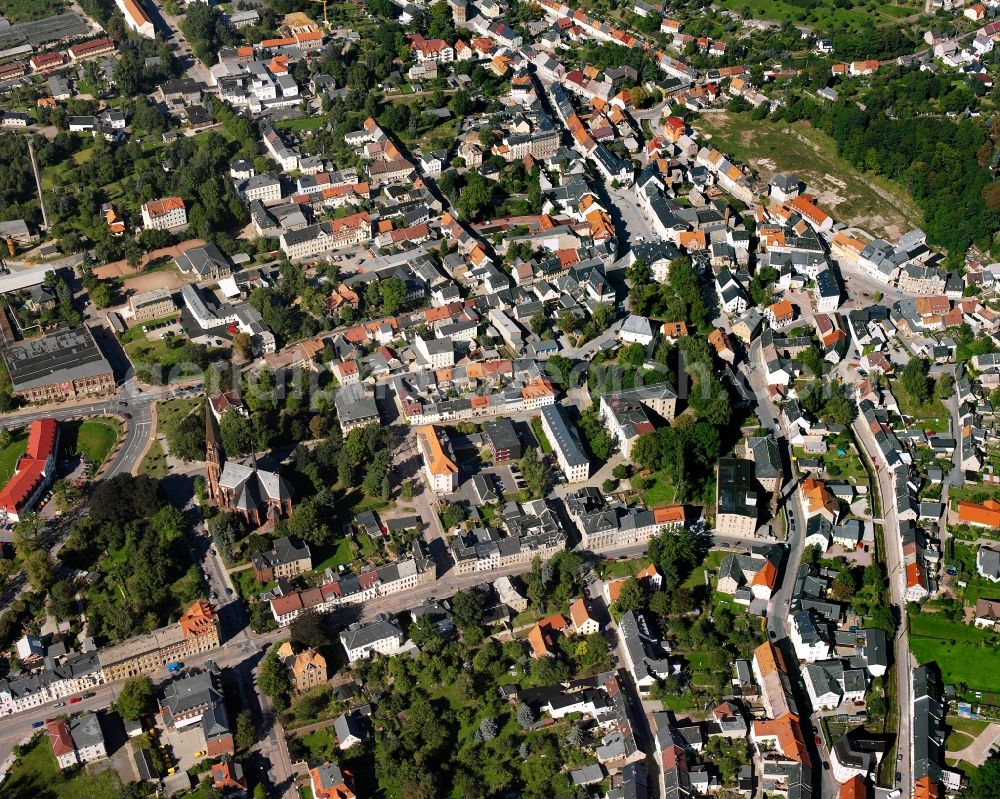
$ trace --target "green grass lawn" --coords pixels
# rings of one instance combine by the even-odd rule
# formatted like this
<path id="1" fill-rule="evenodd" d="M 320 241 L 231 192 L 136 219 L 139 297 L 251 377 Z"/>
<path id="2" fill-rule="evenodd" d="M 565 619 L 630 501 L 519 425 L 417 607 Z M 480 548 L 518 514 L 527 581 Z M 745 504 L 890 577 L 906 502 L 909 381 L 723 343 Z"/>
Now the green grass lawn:
<path id="1" fill-rule="evenodd" d="M 17 23 L 38 20 L 65 12 L 67 4 L 61 0 L 6 0 L 2 5 L 3 14 L 12 22 Z"/>
<path id="2" fill-rule="evenodd" d="M 141 462 L 139 468 L 139 473 L 158 478 L 166 476 L 168 472 L 166 456 L 162 446 L 159 441 L 154 439 L 148 451 Z"/>
<path id="3" fill-rule="evenodd" d="M 682 586 L 691 590 L 697 589 L 705 584 L 704 579 L 704 575 L 706 571 L 717 572 L 720 565 L 723 559 L 727 553 L 720 550 L 712 550 L 708 554 L 703 564 L 699 567 L 695 568 L 682 585 Z"/>
<path id="4" fill-rule="evenodd" d="M 992 690 L 996 686 L 1000 663 L 996 648 L 997 634 L 970 625 L 954 622 L 936 614 L 919 613 L 910 615 L 910 649 L 921 664 L 935 661 L 940 668 L 944 682 L 954 684 L 965 683 L 970 690 Z"/>
<path id="5" fill-rule="evenodd" d="M 96 469 L 104 462 L 115 445 L 121 433 L 121 424 L 117 419 L 109 417 L 84 420 L 80 422 L 66 422 L 61 425 L 60 435 L 63 437 L 66 447 L 92 461 Z"/>
<path id="6" fill-rule="evenodd" d="M 663 472 L 655 472 L 653 475 L 654 481 L 652 485 L 643 491 L 644 500 L 647 506 L 651 508 L 663 505 L 672 504 L 675 500 L 676 492 L 674 486 L 666 478 Z"/>
<path id="7" fill-rule="evenodd" d="M 550 454 L 553 450 L 551 445 L 543 429 L 540 417 L 531 419 L 531 428 L 534 436 L 541 450 L 545 454 Z"/>
<path id="8" fill-rule="evenodd" d="M 337 747 L 335 743 L 335 736 L 332 726 L 319 729 L 300 736 L 300 740 L 306 747 L 310 754 L 310 760 L 336 760 Z"/>
<path id="9" fill-rule="evenodd" d="M 175 321 L 179 318 L 179 314 L 173 314 L 169 316 L 147 321 L 146 323 L 135 325 L 119 336 L 119 339 L 123 344 L 135 341 L 145 340 L 146 334 L 143 330 L 143 326 L 149 330 Z M 155 271 L 155 268 L 144 270 L 144 272 Z"/>
<path id="10" fill-rule="evenodd" d="M 901 380 L 892 380 L 890 384 L 892 393 L 899 405 L 900 413 L 915 420 L 938 420 L 951 418 L 948 411 L 940 400 L 934 399 L 927 403 L 919 403 L 906 391 Z"/>
<path id="11" fill-rule="evenodd" d="M 949 752 L 958 752 L 963 750 L 969 746 L 974 740 L 972 737 L 964 733 L 956 731 L 951 731 L 948 735 L 945 742 L 945 749 Z"/>
<path id="12" fill-rule="evenodd" d="M 323 115 L 319 116 L 309 116 L 297 119 L 283 120 L 275 123 L 276 129 L 298 132 L 309 130 L 315 130 L 325 125 L 326 119 Z"/>
<path id="13" fill-rule="evenodd" d="M 957 716 L 948 716 L 945 723 L 948 727 L 963 733 L 972 737 L 977 737 L 990 726 L 989 722 L 979 719 L 964 718 Z"/>
<path id="14" fill-rule="evenodd" d="M 13 436 L 9 445 L 0 451 L 0 485 L 5 484 L 13 474 L 18 460 L 25 450 L 27 445 L 27 434 L 23 432 Z"/>
<path id="15" fill-rule="evenodd" d="M 1 794 L 9 799 L 117 799 L 121 790 L 121 783 L 116 772 L 111 769 L 93 777 L 82 770 L 60 771 L 47 737 L 39 735 L 10 769 Z"/>
<path id="16" fill-rule="evenodd" d="M 920 223 L 923 215 L 900 187 L 876 175 L 861 172 L 837 155 L 835 142 L 827 135 L 804 122 L 792 125 L 765 120 L 753 121 L 748 114 L 735 115 L 728 112 L 706 113 L 694 123 L 697 129 L 712 136 L 711 144 L 732 157 L 748 164 L 768 181 L 779 172 L 792 171 L 808 185 L 810 192 L 816 195 L 820 205 L 840 222 L 857 225 L 873 233 L 895 233 L 895 237 Z M 777 0 L 754 0 L 772 6 Z M 735 0 L 741 7 L 744 0 Z"/>
<path id="17" fill-rule="evenodd" d="M 341 539 L 333 550 L 321 550 L 320 554 L 322 558 L 314 567 L 312 572 L 320 576 L 326 568 L 336 568 L 341 565 L 347 566 L 354 562 L 360 552 L 361 547 L 355 543 L 352 537 Z"/>
<path id="18" fill-rule="evenodd" d="M 204 404 L 204 398 L 177 398 L 157 403 L 157 432 L 164 435 L 174 426 L 187 416 L 199 406 Z"/>
<path id="19" fill-rule="evenodd" d="M 980 576 L 976 570 L 977 548 L 973 546 L 962 544 L 956 541 L 952 544 L 954 553 L 950 564 L 955 566 L 958 570 L 958 577 L 967 583 L 964 588 L 958 588 L 966 605 L 973 605 L 980 598 L 996 599 L 1000 598 L 1000 586 Z"/>
<path id="20" fill-rule="evenodd" d="M 752 18 L 782 22 L 803 23 L 827 31 L 836 26 L 845 25 L 857 31 L 921 13 L 924 4 L 908 0 L 871 6 L 860 4 L 843 8 L 836 5 L 830 0 L 820 0 L 810 10 L 790 0 L 719 0 L 722 7 L 742 14 L 744 9 L 748 9 Z"/>
<path id="21" fill-rule="evenodd" d="M 231 578 L 239 595 L 245 599 L 258 596 L 261 593 L 274 587 L 275 583 L 271 582 L 264 584 L 259 581 L 255 578 L 253 569 L 245 569 L 231 573 Z"/>

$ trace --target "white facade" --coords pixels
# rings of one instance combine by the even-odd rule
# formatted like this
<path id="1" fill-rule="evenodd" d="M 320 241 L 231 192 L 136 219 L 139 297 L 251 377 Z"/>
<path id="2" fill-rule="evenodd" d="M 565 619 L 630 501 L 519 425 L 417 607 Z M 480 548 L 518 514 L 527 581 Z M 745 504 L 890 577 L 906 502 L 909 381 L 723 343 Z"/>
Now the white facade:
<path id="1" fill-rule="evenodd" d="M 141 207 L 141 211 L 144 227 L 149 229 L 168 230 L 175 228 L 182 227 L 187 224 L 186 208 L 183 202 L 177 198 L 166 198 L 166 199 L 144 203 Z"/>

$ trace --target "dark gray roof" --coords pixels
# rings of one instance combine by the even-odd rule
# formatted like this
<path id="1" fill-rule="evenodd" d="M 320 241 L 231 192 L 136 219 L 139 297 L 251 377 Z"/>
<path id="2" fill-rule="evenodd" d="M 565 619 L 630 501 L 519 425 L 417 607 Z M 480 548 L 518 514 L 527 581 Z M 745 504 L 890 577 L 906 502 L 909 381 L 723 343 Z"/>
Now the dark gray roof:
<path id="1" fill-rule="evenodd" d="M 589 463 L 589 459 L 584 452 L 576 429 L 569 423 L 561 406 L 556 405 L 542 407 L 542 414 L 555 439 L 552 443 L 559 449 L 565 459 L 571 466 Z"/>
<path id="2" fill-rule="evenodd" d="M 69 382 L 112 372 L 112 368 L 95 341 L 94 336 L 86 325 L 74 328 L 61 328 L 41 337 L 12 344 L 3 351 L 14 391 L 21 391 L 60 382 Z"/>

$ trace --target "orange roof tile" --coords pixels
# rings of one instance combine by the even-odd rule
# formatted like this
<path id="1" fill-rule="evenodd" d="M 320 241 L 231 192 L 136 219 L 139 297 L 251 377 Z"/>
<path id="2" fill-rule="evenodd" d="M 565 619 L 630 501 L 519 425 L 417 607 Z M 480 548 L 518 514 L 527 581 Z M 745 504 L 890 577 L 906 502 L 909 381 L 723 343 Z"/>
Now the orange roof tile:
<path id="1" fill-rule="evenodd" d="M 980 504 L 964 500 L 959 502 L 959 521 L 994 527 L 1000 527 L 1000 503 L 991 498 Z"/>
<path id="2" fill-rule="evenodd" d="M 778 671 L 785 673 L 787 672 L 781 653 L 771 642 L 766 642 L 756 648 L 754 652 L 754 657 L 762 676 Z"/>

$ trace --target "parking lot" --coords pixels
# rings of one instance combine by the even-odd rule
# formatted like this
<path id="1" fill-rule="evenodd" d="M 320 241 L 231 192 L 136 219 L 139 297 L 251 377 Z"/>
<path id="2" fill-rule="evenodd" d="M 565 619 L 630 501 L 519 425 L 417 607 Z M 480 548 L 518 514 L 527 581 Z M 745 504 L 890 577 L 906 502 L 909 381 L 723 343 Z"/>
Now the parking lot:
<path id="1" fill-rule="evenodd" d="M 158 726 L 159 740 L 164 747 L 171 766 L 175 767 L 179 771 L 184 771 L 193 766 L 203 758 L 194 756 L 197 752 L 202 752 L 206 749 L 204 736 L 200 722 L 183 728 L 168 730 Z"/>

